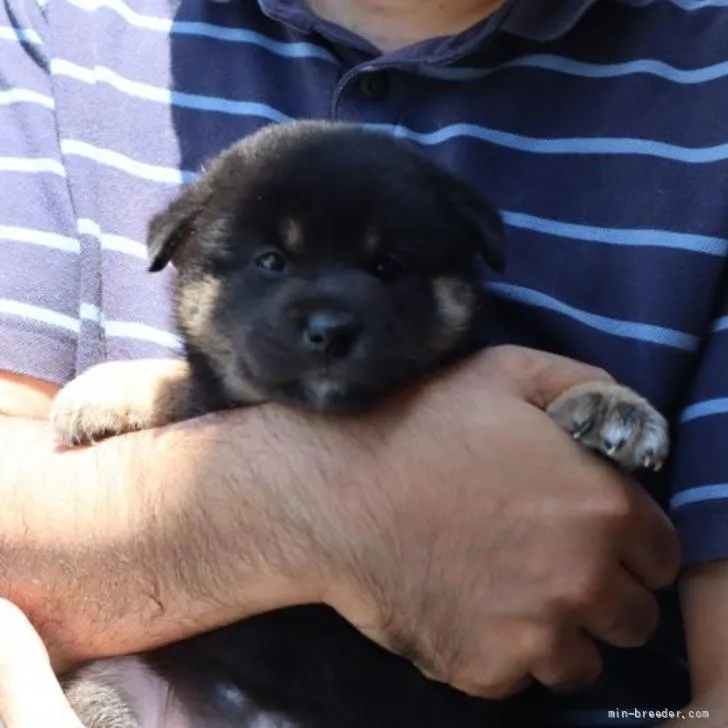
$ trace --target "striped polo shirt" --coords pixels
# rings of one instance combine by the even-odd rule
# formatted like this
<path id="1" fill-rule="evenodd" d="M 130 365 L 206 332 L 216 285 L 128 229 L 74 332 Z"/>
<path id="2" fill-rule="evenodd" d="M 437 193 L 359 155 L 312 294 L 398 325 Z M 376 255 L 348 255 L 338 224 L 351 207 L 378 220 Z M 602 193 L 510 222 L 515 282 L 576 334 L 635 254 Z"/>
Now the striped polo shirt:
<path id="1" fill-rule="evenodd" d="M 62 383 L 98 360 L 179 355 L 179 340 L 170 315 L 170 272 L 146 274 L 145 227 L 148 219 L 221 148 L 266 124 L 311 117 L 360 122 L 411 140 L 499 205 L 507 226 L 507 271 L 486 281 L 496 315 L 484 337 L 546 349 L 601 366 L 654 402 L 674 423 L 675 448 L 668 468 L 642 482 L 672 516 L 681 532 L 686 564 L 728 557 L 728 304 L 723 283 L 728 245 L 728 0 L 510 0 L 489 19 L 455 37 L 442 37 L 383 56 L 358 36 L 313 16 L 299 0 L 3 0 L 0 12 L 0 369 Z M 656 724 L 642 709 L 678 708 L 690 698 L 675 592 L 662 594 L 663 622 L 658 636 L 644 650 L 606 650 L 605 674 L 591 690 L 555 701 L 554 710 L 569 709 L 556 723 L 582 725 Z"/>

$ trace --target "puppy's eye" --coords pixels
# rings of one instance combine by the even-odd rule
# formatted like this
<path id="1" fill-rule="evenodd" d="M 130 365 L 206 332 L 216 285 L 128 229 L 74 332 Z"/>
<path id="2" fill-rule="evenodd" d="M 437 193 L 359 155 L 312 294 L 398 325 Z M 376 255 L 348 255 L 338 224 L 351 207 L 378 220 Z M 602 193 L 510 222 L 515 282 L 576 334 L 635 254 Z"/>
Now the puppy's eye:
<path id="1" fill-rule="evenodd" d="M 374 261 L 371 266 L 371 271 L 373 275 L 383 280 L 392 280 L 402 276 L 407 272 L 407 267 L 406 263 L 401 257 L 394 255 L 387 255 L 379 258 Z"/>
<path id="2" fill-rule="evenodd" d="M 286 260 L 280 253 L 273 251 L 268 251 L 255 258 L 255 265 L 260 268 L 269 272 L 280 272 L 284 270 L 286 266 Z"/>

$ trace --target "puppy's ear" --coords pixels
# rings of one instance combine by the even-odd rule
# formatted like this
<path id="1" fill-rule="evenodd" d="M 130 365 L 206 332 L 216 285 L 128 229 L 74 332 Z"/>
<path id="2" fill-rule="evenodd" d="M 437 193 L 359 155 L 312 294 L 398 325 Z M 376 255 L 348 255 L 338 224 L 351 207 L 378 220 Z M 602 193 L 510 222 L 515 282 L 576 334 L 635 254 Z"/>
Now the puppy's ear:
<path id="1" fill-rule="evenodd" d="M 190 245 L 193 241 L 197 219 L 209 197 L 206 187 L 200 182 L 195 182 L 189 186 L 163 211 L 157 214 L 150 220 L 147 239 L 149 262 L 148 271 L 153 272 L 162 271 L 171 260 L 178 269 L 188 257 Z"/>
<path id="2" fill-rule="evenodd" d="M 503 271 L 506 263 L 504 239 L 505 233 L 502 217 L 494 205 L 458 179 L 452 187 L 451 192 L 452 198 L 466 221 L 471 227 L 478 241 L 478 251 L 491 269 L 497 272 Z"/>

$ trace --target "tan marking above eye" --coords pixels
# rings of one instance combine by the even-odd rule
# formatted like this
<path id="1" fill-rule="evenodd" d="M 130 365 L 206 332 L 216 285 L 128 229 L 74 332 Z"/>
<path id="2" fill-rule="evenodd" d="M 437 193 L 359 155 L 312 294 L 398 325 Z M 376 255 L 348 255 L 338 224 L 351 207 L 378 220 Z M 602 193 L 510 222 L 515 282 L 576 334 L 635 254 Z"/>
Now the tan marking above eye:
<path id="1" fill-rule="evenodd" d="M 298 253 L 303 249 L 304 243 L 304 235 L 301 223 L 293 218 L 290 218 L 283 221 L 281 228 L 281 236 L 284 248 L 291 253 Z"/>

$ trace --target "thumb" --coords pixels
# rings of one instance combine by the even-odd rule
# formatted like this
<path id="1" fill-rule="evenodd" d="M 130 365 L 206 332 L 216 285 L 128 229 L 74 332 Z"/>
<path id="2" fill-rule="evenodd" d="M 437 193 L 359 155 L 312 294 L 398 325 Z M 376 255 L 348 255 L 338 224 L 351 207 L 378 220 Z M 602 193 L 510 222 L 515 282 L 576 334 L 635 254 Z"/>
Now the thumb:
<path id="1" fill-rule="evenodd" d="M 481 356 L 486 367 L 503 372 L 505 380 L 509 381 L 516 391 L 529 402 L 539 408 L 544 409 L 564 392 L 574 386 L 596 381 L 609 382 L 615 381 L 608 373 L 602 369 L 561 356 L 529 348 L 511 345 L 503 345 L 484 350 Z"/>
<path id="2" fill-rule="evenodd" d="M 0 717 L 5 728 L 45 728 L 50 725 L 60 728 L 84 728 L 72 710 L 51 667 L 47 651 L 40 637 L 22 611 L 9 601 L 0 598 Z"/>

